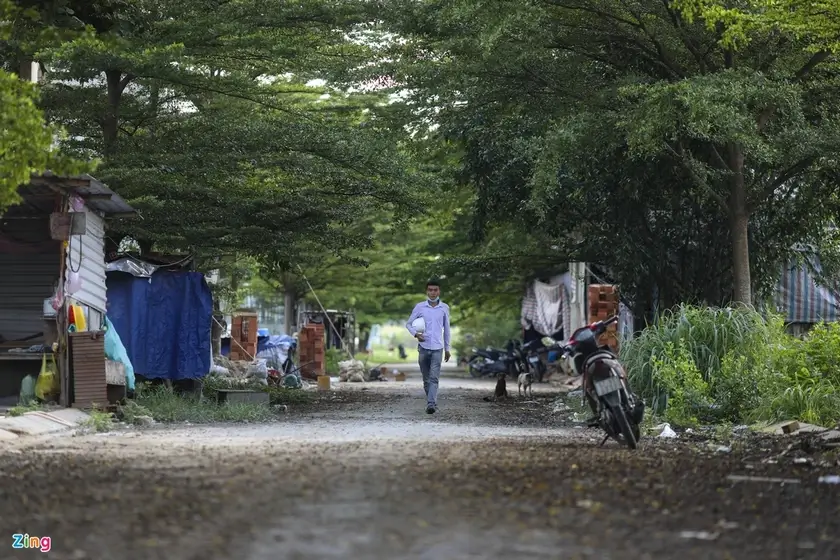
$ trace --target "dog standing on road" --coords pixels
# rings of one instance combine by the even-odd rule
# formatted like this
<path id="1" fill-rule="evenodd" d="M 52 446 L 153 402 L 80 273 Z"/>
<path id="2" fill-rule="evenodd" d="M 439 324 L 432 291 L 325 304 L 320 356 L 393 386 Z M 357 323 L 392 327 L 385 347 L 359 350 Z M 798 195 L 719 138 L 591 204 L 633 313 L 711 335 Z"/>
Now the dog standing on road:
<path id="1" fill-rule="evenodd" d="M 503 374 L 498 377 L 493 396 L 491 397 L 484 397 L 484 400 L 488 402 L 498 402 L 499 400 L 508 398 L 509 396 L 506 386 L 506 376 L 507 375 Z"/>
<path id="2" fill-rule="evenodd" d="M 518 377 L 518 386 L 520 397 L 524 386 L 525 394 L 527 397 L 530 390 L 530 396 L 533 397 L 533 390 L 532 385 L 533 379 L 533 375 L 530 371 L 525 373 L 521 373 Z"/>

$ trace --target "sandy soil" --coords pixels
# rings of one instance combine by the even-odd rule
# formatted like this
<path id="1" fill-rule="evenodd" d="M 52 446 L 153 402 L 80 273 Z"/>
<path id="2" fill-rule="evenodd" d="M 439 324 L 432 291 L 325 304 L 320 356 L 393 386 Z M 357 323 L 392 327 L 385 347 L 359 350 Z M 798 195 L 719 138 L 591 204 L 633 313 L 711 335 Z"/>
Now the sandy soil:
<path id="1" fill-rule="evenodd" d="M 700 437 L 691 442 L 649 439 L 634 453 L 610 443 L 600 449 L 597 431 L 580 428 L 568 415 L 551 413 L 552 390 L 542 385 L 533 397 L 493 404 L 481 400 L 492 391 L 492 382 L 446 378 L 437 415 L 426 415 L 416 372 L 407 383 L 373 383 L 343 388 L 313 405 L 294 407 L 276 423 L 227 426 L 175 426 L 58 438 L 0 449 L 0 531 L 8 537 L 0 558 L 32 558 L 38 551 L 11 549 L 11 534 L 19 532 L 52 537 L 51 557 L 79 559 L 415 559 L 505 558 L 840 559 L 840 486 L 817 482 L 821 475 L 840 473 L 835 456 L 807 454 L 796 440 L 748 438 L 723 453 Z M 732 475 L 783 477 L 797 482 L 731 481 Z"/>

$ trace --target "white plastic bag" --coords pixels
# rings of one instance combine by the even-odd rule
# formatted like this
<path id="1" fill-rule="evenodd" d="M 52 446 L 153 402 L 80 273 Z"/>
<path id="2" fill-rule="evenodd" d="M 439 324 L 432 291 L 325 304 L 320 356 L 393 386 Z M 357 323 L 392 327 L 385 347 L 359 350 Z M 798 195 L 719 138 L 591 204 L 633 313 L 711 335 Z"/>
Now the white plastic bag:
<path id="1" fill-rule="evenodd" d="M 677 438 L 677 434 L 671 427 L 667 422 L 656 427 L 655 430 L 659 432 L 658 435 L 659 438 Z"/>
<path id="2" fill-rule="evenodd" d="M 265 380 L 268 376 L 268 371 L 267 364 L 265 359 L 255 359 L 249 366 L 247 372 L 247 376 L 252 378 Z"/>
<path id="3" fill-rule="evenodd" d="M 67 277 L 65 291 L 67 295 L 72 295 L 76 293 L 81 290 L 82 284 L 82 280 L 79 272 L 69 271 Z"/>

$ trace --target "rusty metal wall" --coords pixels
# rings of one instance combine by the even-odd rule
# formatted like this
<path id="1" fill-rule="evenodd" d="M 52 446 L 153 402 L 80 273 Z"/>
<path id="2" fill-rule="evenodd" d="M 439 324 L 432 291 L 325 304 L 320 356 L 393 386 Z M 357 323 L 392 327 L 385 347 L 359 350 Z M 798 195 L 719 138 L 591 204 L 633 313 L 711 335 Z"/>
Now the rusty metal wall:
<path id="1" fill-rule="evenodd" d="M 35 219 L 4 217 L 0 220 L 0 238 L 5 241 L 0 251 L 0 334 L 7 340 L 13 340 L 44 331 L 43 301 L 53 296 L 60 272 L 60 243 L 49 240 L 49 216 Z M 21 345 L 27 346 L 42 342 L 42 337 Z"/>
<path id="2" fill-rule="evenodd" d="M 71 351 L 70 359 L 72 380 L 72 406 L 78 408 L 91 408 L 95 406 L 105 407 L 108 403 L 106 380 L 104 344 L 104 332 L 82 332 L 69 335 Z"/>

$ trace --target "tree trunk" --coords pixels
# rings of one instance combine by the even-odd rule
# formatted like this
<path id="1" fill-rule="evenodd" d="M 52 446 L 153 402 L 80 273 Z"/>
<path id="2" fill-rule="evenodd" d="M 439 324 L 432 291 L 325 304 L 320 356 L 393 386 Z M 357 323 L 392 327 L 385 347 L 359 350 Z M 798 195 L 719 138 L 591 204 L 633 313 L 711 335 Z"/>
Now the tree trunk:
<path id="1" fill-rule="evenodd" d="M 20 63 L 20 68 L 19 77 L 21 80 L 33 83 L 38 83 L 40 78 L 40 64 L 28 58 L 27 58 Z"/>
<path id="2" fill-rule="evenodd" d="M 752 293 L 749 246 L 748 229 L 750 217 L 747 205 L 747 196 L 744 175 L 744 155 L 743 148 L 736 144 L 730 144 L 728 151 L 730 168 L 732 172 L 730 198 L 729 203 L 733 266 L 733 302 L 748 305 L 752 305 Z"/>
<path id="3" fill-rule="evenodd" d="M 297 295 L 294 283 L 290 282 L 286 282 L 284 285 L 284 330 L 287 335 L 291 335 L 297 330 L 297 316 L 296 312 L 297 302 Z"/>
<path id="4" fill-rule="evenodd" d="M 211 332 L 211 351 L 214 358 L 221 355 L 221 340 L 223 333 L 223 325 L 224 317 L 221 311 L 219 299 L 215 297 L 213 299 L 213 307 L 214 307 Z"/>
<path id="5" fill-rule="evenodd" d="M 358 326 L 359 345 L 356 349 L 357 352 L 367 352 L 368 343 L 370 338 L 371 330 L 371 325 L 364 323 L 359 323 Z"/>

